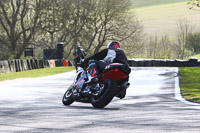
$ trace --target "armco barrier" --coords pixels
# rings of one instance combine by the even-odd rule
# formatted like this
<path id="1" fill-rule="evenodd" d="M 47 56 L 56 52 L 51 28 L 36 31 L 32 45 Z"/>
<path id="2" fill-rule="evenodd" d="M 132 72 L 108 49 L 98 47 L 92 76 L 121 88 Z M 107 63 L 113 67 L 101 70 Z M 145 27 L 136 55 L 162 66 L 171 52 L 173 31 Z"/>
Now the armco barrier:
<path id="1" fill-rule="evenodd" d="M 25 59 L 21 60 L 17 59 L 15 60 L 8 60 L 0 61 L 0 74 L 16 72 L 29 70 L 36 69 L 52 67 L 63 66 L 72 66 L 72 63 L 71 62 L 67 60 L 43 60 L 29 59 Z M 66 65 L 66 62 L 68 62 L 68 65 Z M 65 65 L 63 62 L 65 61 Z"/>

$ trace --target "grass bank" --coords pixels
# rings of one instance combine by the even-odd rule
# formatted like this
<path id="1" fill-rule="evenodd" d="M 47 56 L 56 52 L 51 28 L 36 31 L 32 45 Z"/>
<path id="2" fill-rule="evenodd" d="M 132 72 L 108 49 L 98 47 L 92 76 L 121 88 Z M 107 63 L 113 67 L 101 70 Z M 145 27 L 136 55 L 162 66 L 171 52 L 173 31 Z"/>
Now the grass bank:
<path id="1" fill-rule="evenodd" d="M 200 54 L 196 54 L 190 57 L 196 57 L 199 61 L 200 59 Z"/>
<path id="2" fill-rule="evenodd" d="M 12 73 L 6 74 L 0 74 L 0 81 L 9 80 L 15 79 L 18 78 L 25 78 L 40 77 L 52 75 L 61 73 L 71 71 L 76 69 L 73 67 L 56 67 L 54 68 L 49 68 L 37 69 L 26 71 Z"/>
<path id="3" fill-rule="evenodd" d="M 177 34 L 177 23 L 181 20 L 186 19 L 189 21 L 190 25 L 194 25 L 195 29 L 194 28 L 194 32 L 198 32 L 198 30 L 200 26 L 200 20 L 199 13 L 198 11 L 190 10 L 189 10 L 187 6 L 187 2 L 183 2 L 163 4 L 160 3 L 159 5 L 153 4 L 150 6 L 142 6 L 138 8 L 133 8 L 130 10 L 130 14 L 133 13 L 137 15 L 138 20 L 140 20 L 144 27 L 144 32 L 147 36 L 151 36 L 154 37 L 155 35 L 159 37 L 164 36 L 168 36 L 173 39 L 176 38 Z M 163 3 L 166 0 L 162 0 Z M 142 3 L 142 1 L 145 2 L 143 0 L 140 0 Z M 176 2 L 178 1 L 173 1 Z"/>
<path id="4" fill-rule="evenodd" d="M 189 101 L 193 102 L 200 103 L 200 68 L 198 67 L 181 67 L 180 69 L 179 67 L 180 79 L 180 83 L 181 93 L 184 98 Z"/>
<path id="5" fill-rule="evenodd" d="M 132 4 L 131 8 L 137 8 L 149 6 L 158 5 L 168 4 L 173 3 L 182 2 L 186 2 L 189 0 L 131 0 Z"/>

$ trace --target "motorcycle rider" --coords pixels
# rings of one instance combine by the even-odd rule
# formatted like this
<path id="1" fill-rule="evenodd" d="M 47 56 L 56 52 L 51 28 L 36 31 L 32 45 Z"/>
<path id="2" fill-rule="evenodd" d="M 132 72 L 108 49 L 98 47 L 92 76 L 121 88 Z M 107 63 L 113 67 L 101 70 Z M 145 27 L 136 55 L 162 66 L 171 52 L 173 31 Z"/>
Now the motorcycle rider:
<path id="1" fill-rule="evenodd" d="M 129 66 L 128 63 L 127 58 L 123 50 L 119 48 L 121 47 L 120 46 L 118 42 L 110 42 L 107 47 L 107 48 L 95 54 L 88 57 L 84 60 L 84 64 L 88 64 L 89 68 L 89 73 L 90 73 L 92 77 L 96 78 L 98 75 L 98 74 L 102 72 L 108 64 L 114 63 L 118 63 L 127 64 L 125 65 Z M 121 98 L 121 99 L 125 97 L 126 93 L 126 89 L 124 92 L 120 93 L 117 97 Z"/>

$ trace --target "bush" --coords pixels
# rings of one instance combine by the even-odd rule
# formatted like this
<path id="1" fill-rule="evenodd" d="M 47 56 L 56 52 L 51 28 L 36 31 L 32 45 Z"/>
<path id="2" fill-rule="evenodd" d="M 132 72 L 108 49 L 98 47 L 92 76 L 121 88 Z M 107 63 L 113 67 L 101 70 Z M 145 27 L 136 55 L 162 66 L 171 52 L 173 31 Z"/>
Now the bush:
<path id="1" fill-rule="evenodd" d="M 199 53 L 200 51 L 200 33 L 190 33 L 187 38 L 186 42 L 187 46 L 187 48 L 191 50 L 195 53 Z"/>

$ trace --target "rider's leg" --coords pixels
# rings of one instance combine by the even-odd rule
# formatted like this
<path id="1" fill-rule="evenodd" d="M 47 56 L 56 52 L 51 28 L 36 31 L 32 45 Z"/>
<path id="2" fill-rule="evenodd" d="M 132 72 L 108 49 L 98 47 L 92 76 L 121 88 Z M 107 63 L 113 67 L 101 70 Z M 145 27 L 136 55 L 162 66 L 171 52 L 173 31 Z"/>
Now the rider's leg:
<path id="1" fill-rule="evenodd" d="M 90 74 L 94 77 L 98 76 L 99 73 L 103 72 L 103 71 L 108 64 L 109 64 L 111 63 L 107 63 L 102 61 L 95 60 L 91 60 L 88 62 L 89 66 L 89 70 Z"/>
<path id="2" fill-rule="evenodd" d="M 116 97 L 121 98 L 119 99 L 123 99 L 126 95 L 126 90 L 122 91 L 124 92 L 119 93 Z"/>
<path id="3" fill-rule="evenodd" d="M 100 73 L 99 72 L 97 65 L 96 60 L 91 60 L 88 62 L 89 66 L 89 72 L 92 77 L 98 77 L 96 76 Z"/>
<path id="4" fill-rule="evenodd" d="M 98 67 L 100 73 L 102 73 L 105 68 L 108 64 L 109 64 L 111 63 L 107 63 L 102 61 L 96 61 L 96 63 Z"/>

